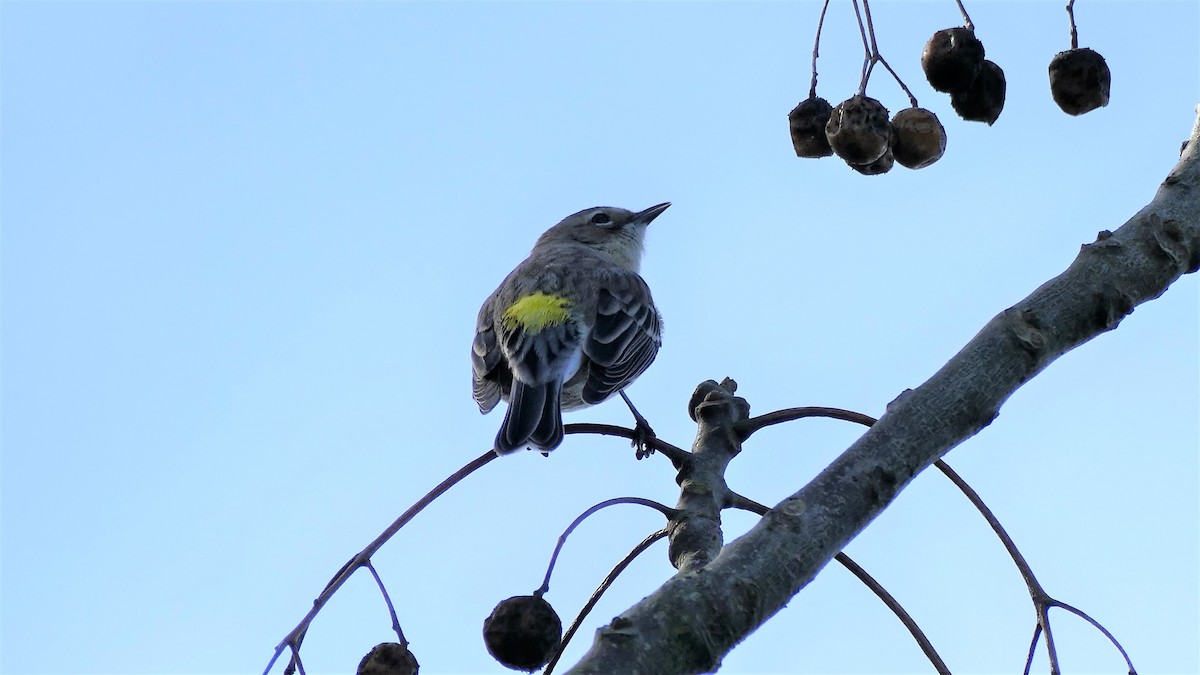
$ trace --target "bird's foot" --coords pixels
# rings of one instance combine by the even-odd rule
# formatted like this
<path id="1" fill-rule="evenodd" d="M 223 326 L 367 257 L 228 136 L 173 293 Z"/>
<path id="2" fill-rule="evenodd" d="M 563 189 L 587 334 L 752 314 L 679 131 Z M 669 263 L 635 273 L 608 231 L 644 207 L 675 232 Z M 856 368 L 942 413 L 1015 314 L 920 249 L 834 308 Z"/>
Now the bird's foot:
<path id="1" fill-rule="evenodd" d="M 634 436 L 631 444 L 635 449 L 636 459 L 640 460 L 654 454 L 653 441 L 657 438 L 656 434 L 645 417 L 641 415 L 625 393 L 621 390 L 620 394 L 630 410 L 635 419 Z"/>
<path id="2" fill-rule="evenodd" d="M 634 434 L 634 438 L 631 444 L 635 449 L 635 453 L 636 459 L 641 460 L 654 454 L 653 441 L 657 438 L 655 432 L 644 418 L 640 418 L 635 422 Z"/>

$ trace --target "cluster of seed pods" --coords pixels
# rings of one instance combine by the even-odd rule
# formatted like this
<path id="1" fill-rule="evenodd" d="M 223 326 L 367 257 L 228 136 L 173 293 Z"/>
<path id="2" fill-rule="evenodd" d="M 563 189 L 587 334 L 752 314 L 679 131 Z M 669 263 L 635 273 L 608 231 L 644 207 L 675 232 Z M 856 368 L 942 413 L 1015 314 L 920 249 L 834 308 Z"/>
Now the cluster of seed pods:
<path id="1" fill-rule="evenodd" d="M 907 168 L 918 169 L 934 163 L 943 155 L 946 145 L 946 133 L 935 113 L 923 108 L 911 107 L 900 111 L 889 119 L 889 112 L 878 100 L 862 95 L 855 95 L 833 107 L 825 99 L 813 96 L 800 103 L 788 116 L 794 149 L 799 157 L 819 158 L 835 154 L 855 170 L 866 175 L 886 173 L 897 163 Z"/>
<path id="2" fill-rule="evenodd" d="M 933 164 L 946 152 L 946 131 L 934 113 L 914 104 L 891 117 L 882 103 L 865 95 L 865 79 L 859 93 L 834 106 L 815 94 L 815 52 L 811 95 L 789 113 L 789 127 L 794 149 L 798 157 L 818 158 L 836 155 L 861 174 L 874 175 L 889 172 L 895 163 L 914 170 Z M 1003 110 L 1007 91 L 1004 70 L 986 57 L 986 52 L 968 19 L 968 26 L 940 29 L 925 43 L 920 62 L 928 83 L 935 90 L 950 95 L 952 109 L 964 120 L 994 124 Z M 1058 53 L 1050 63 L 1049 74 L 1052 97 L 1063 111 L 1077 116 L 1108 104 L 1112 77 L 1103 56 L 1090 49 L 1077 47 L 1074 17 L 1071 13 L 1072 49 Z"/>

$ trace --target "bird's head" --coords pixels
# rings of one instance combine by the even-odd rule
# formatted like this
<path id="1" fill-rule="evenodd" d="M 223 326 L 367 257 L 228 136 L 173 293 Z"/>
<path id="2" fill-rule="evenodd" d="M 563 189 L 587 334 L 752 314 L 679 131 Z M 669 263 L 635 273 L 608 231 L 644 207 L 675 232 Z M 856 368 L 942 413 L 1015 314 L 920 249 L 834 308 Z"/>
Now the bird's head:
<path id="1" fill-rule="evenodd" d="M 597 251 L 618 265 L 635 272 L 639 271 L 646 226 L 671 205 L 669 201 L 637 212 L 615 207 L 595 207 L 583 210 L 569 216 L 545 232 L 538 240 L 537 246 L 559 243 L 573 243 L 582 244 Z"/>

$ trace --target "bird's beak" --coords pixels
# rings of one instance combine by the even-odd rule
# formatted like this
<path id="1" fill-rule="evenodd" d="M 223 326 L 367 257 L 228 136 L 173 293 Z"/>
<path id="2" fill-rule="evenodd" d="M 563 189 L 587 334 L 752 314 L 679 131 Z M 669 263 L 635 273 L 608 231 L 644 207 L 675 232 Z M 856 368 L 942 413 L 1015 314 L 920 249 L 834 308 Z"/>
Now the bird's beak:
<path id="1" fill-rule="evenodd" d="M 648 208 L 633 215 L 630 219 L 629 224 L 639 225 L 643 226 L 647 225 L 672 205 L 669 201 Z"/>

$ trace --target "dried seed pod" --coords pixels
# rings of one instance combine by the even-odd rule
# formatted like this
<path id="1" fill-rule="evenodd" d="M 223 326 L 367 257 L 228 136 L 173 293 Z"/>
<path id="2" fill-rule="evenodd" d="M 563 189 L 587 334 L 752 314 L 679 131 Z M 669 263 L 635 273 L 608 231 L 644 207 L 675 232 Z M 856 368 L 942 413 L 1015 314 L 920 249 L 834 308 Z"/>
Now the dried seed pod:
<path id="1" fill-rule="evenodd" d="M 896 162 L 910 169 L 923 168 L 939 160 L 945 150 L 947 138 L 944 128 L 934 113 L 924 108 L 909 108 L 898 112 L 891 121 L 893 134 L 891 140 L 890 148 Z"/>
<path id="2" fill-rule="evenodd" d="M 487 650 L 501 664 L 511 669 L 532 672 L 545 666 L 561 640 L 562 630 L 561 621 L 552 606 L 540 596 L 516 596 L 507 599 L 498 604 L 489 617 L 485 620 L 483 634 Z"/>
<path id="3" fill-rule="evenodd" d="M 832 106 L 823 98 L 814 96 L 807 99 L 796 106 L 788 115 L 791 138 L 797 157 L 816 158 L 831 156 L 833 152 L 826 136 L 825 129 L 832 112 Z"/>
<path id="4" fill-rule="evenodd" d="M 971 85 L 979 72 L 985 59 L 985 51 L 983 45 L 975 36 L 973 30 L 961 27 L 938 30 L 926 44 L 922 52 L 921 63 L 928 81 L 935 90 L 952 94 L 964 91 Z"/>
<path id="5" fill-rule="evenodd" d="M 963 92 L 953 94 L 951 98 L 952 107 L 964 120 L 985 122 L 990 126 L 997 120 L 1003 109 L 1006 90 L 1006 83 L 1003 71 L 998 65 L 986 59 L 983 66 L 970 88 Z"/>
<path id="6" fill-rule="evenodd" d="M 1098 53 L 1088 48 L 1081 48 L 1060 52 L 1054 57 L 1049 66 L 1049 76 L 1052 95 L 1054 100 L 1063 111 L 1071 115 L 1080 115 L 1108 104 L 1110 94 L 1111 74 L 1104 58 Z"/>
<path id="7" fill-rule="evenodd" d="M 851 164 L 869 164 L 880 158 L 887 150 L 891 132 L 887 109 L 877 100 L 861 95 L 855 95 L 843 102 L 833 109 L 825 130 L 827 138 L 832 149 L 839 157 Z"/>
<path id="8" fill-rule="evenodd" d="M 414 656 L 409 650 L 407 646 L 396 643 L 381 643 L 373 648 L 360 662 L 357 669 L 357 675 L 417 675 L 419 671 L 419 665 Z"/>
<path id="9" fill-rule="evenodd" d="M 847 162 L 850 167 L 861 174 L 866 175 L 880 175 L 889 172 L 894 166 L 894 157 L 890 148 L 885 151 L 883 155 L 871 163 L 865 164 L 855 164 Z"/>

